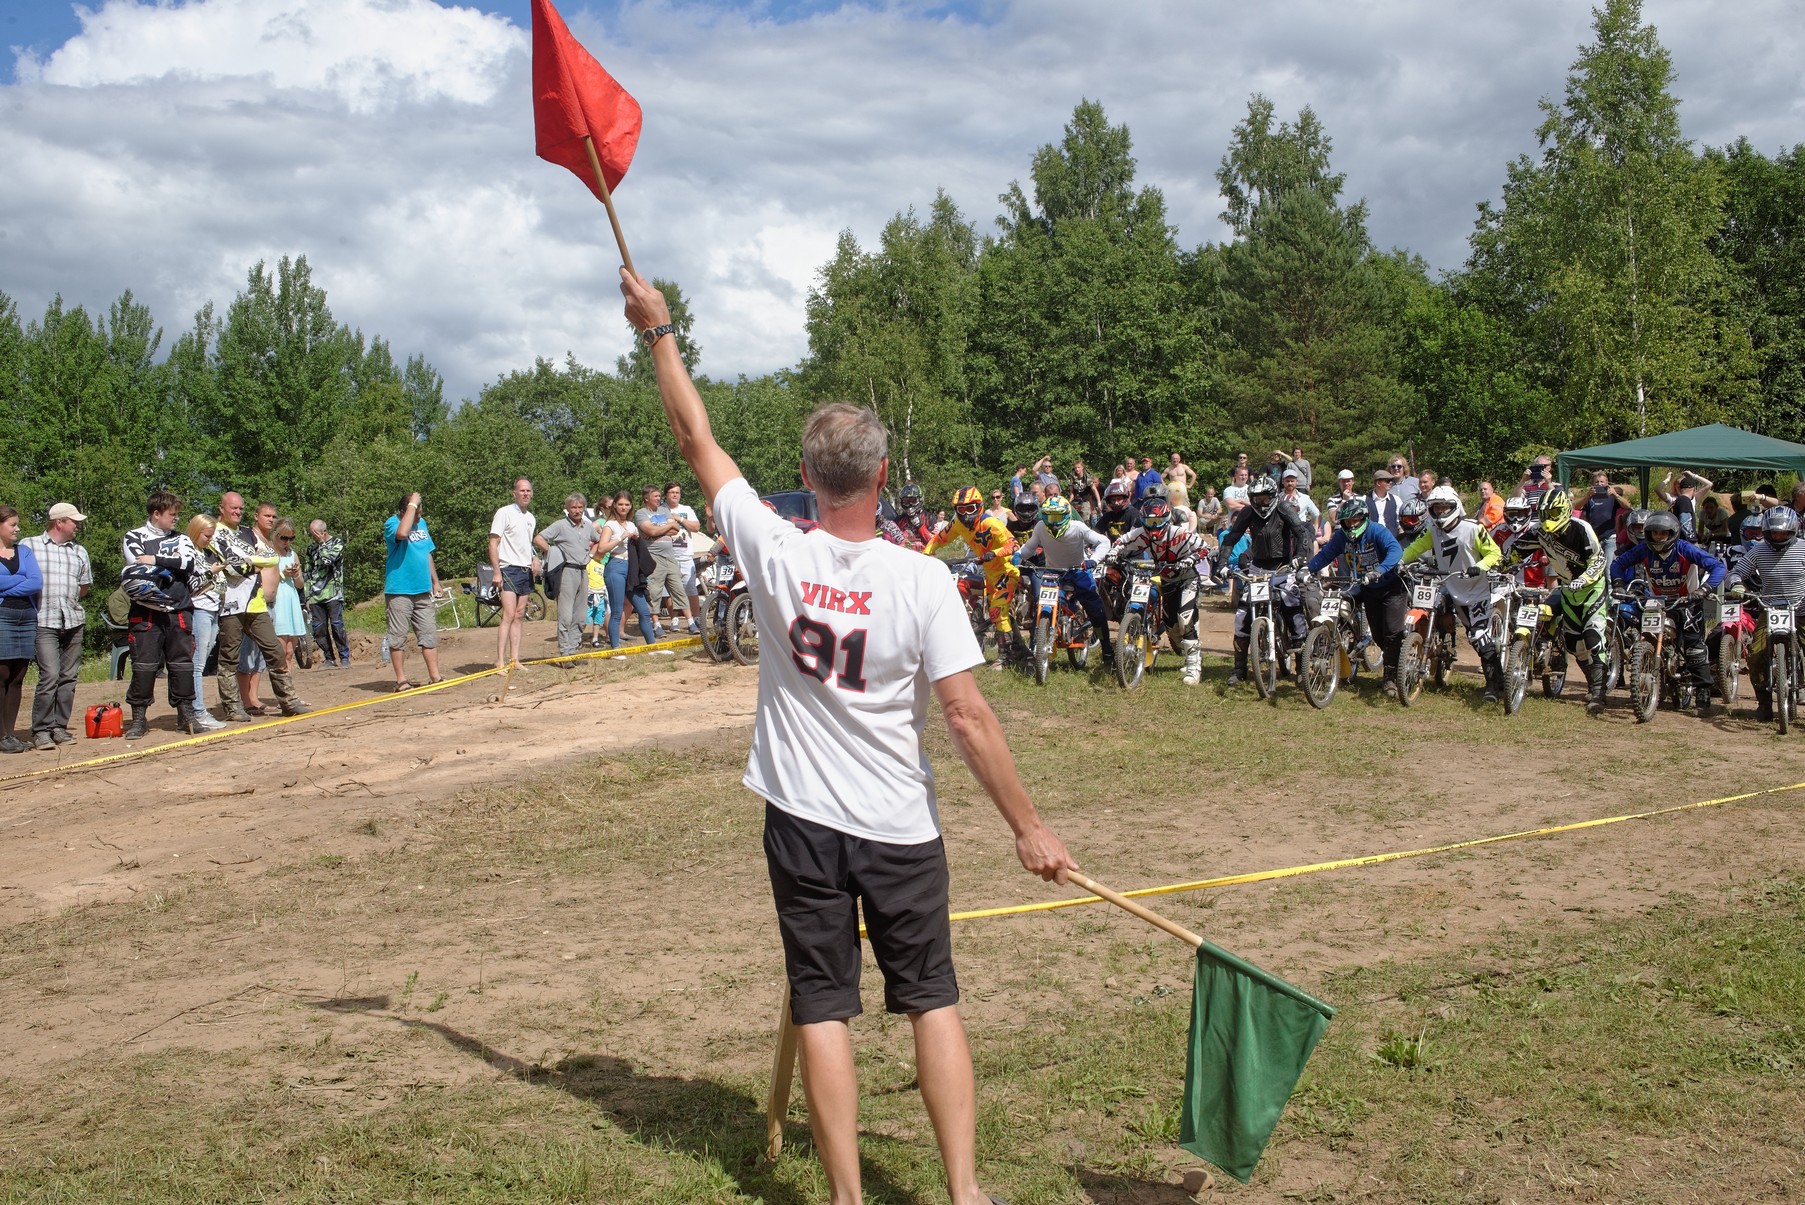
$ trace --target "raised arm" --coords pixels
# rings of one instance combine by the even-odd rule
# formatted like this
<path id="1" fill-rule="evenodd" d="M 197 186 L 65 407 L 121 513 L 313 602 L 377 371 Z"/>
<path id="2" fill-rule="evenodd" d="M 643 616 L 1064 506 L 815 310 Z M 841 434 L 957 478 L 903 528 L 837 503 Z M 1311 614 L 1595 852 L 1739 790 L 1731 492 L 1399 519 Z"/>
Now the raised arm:
<path id="1" fill-rule="evenodd" d="M 742 475 L 734 462 L 715 441 L 704 406 L 679 353 L 674 335 L 659 336 L 650 349 L 666 416 L 681 452 L 711 504 L 724 484 Z M 621 267 L 620 276 L 627 320 L 637 331 L 645 332 L 672 322 L 666 297 L 644 278 Z"/>

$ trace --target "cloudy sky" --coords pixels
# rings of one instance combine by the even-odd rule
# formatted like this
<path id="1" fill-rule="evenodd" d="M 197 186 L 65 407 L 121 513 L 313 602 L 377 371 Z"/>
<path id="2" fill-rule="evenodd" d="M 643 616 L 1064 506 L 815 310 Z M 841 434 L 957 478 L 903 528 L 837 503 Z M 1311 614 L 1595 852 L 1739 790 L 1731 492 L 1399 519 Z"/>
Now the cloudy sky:
<path id="1" fill-rule="evenodd" d="M 1183 245 L 1221 238 L 1214 170 L 1251 92 L 1267 93 L 1286 117 L 1309 103 L 1326 123 L 1351 195 L 1367 197 L 1376 241 L 1411 248 L 1442 269 L 1462 261 L 1475 203 L 1498 192 L 1507 160 L 1532 148 L 1538 98 L 1559 94 L 1578 47 L 1589 39 L 1590 7 L 1570 0 L 1236 0 L 992 0 L 831 3 L 808 0 L 563 0 L 569 27 L 640 101 L 647 117 L 638 155 L 616 199 L 637 267 L 678 280 L 694 304 L 705 372 L 724 377 L 792 365 L 805 353 L 805 294 L 842 228 L 869 244 L 889 216 L 944 189 L 988 231 L 999 195 L 1088 96 L 1132 130 L 1141 181 L 1162 188 Z M 604 211 L 571 174 L 533 157 L 527 0 L 0 0 L 0 287 L 29 319 L 55 295 L 101 310 L 128 287 L 151 306 L 171 342 L 205 300 L 227 305 L 257 259 L 306 254 L 337 318 L 432 360 L 455 400 L 539 356 L 609 366 L 626 345 Z M 1805 32 L 1794 0 L 1711 3 L 1647 0 L 1645 12 L 1674 56 L 1686 134 L 1706 145 L 1745 135 L 1767 153 L 1805 140 Z"/>

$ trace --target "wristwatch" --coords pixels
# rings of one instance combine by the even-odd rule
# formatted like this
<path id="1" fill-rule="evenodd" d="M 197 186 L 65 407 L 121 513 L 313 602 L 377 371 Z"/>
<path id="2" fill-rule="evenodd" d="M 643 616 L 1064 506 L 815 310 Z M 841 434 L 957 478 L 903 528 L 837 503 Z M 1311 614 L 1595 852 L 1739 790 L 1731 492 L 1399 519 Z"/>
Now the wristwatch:
<path id="1" fill-rule="evenodd" d="M 666 323 L 640 332 L 640 337 L 645 346 L 649 348 L 653 346 L 661 336 L 674 333 L 674 324 Z"/>

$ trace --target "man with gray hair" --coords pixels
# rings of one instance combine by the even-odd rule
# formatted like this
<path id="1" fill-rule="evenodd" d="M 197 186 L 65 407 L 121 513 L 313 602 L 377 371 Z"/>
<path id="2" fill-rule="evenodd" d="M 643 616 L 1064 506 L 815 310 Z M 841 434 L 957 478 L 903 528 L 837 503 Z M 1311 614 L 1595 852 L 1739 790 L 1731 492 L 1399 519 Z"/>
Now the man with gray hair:
<path id="1" fill-rule="evenodd" d="M 559 656 L 571 656 L 580 650 L 586 607 L 586 581 L 587 565 L 600 541 L 599 529 L 586 515 L 587 499 L 580 493 L 571 493 L 564 501 L 564 515 L 533 537 L 533 546 L 545 556 L 545 578 L 557 604 L 557 643 Z"/>
<path id="2" fill-rule="evenodd" d="M 984 662 L 951 576 L 939 562 L 878 538 L 874 518 L 888 471 L 887 433 L 874 412 L 839 403 L 821 407 L 807 419 L 802 440 L 802 477 L 819 501 L 819 527 L 805 533 L 766 508 L 712 435 L 707 414 L 676 347 L 667 301 L 645 278 L 621 270 L 627 317 L 650 349 L 668 422 L 745 576 L 759 630 L 784 649 L 760 658 L 757 716 L 744 784 L 766 799 L 764 845 L 785 957 L 791 1022 L 795 1025 L 815 1144 L 835 1203 L 860 1200 L 856 1078 L 848 1022 L 860 1012 L 860 907 L 885 984 L 886 1008 L 909 1016 L 915 1037 L 917 1078 L 938 1141 L 953 1205 L 988 1205 L 976 1178 L 974 1081 L 951 957 L 947 862 L 938 824 L 933 775 L 921 745 L 930 685 L 956 746 L 1015 834 L 1017 856 L 1027 870 L 1051 881 L 1076 868 L 1060 840 L 1042 822 L 1017 775 L 1005 738 L 971 671 Z"/>

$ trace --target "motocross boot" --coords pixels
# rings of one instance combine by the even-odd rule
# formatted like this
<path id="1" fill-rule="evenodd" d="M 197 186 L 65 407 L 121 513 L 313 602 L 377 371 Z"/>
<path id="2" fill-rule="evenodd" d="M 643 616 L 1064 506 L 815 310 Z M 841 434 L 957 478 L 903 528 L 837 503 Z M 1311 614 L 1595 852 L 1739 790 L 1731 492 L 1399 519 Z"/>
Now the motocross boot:
<path id="1" fill-rule="evenodd" d="M 1604 663 L 1594 655 L 1586 660 L 1584 667 L 1588 690 L 1587 713 L 1594 716 L 1601 714 L 1605 708 L 1606 685 Z"/>
<path id="2" fill-rule="evenodd" d="M 131 711 L 131 718 L 122 735 L 124 739 L 129 741 L 141 739 L 148 734 L 147 707 L 139 706 L 132 706 Z"/>
<path id="3" fill-rule="evenodd" d="M 1707 656 L 1703 649 L 1688 651 L 1685 670 L 1692 675 L 1694 682 L 1694 706 L 1691 713 L 1703 717 L 1709 715 L 1711 694 L 1713 687 L 1713 682 Z"/>
<path id="4" fill-rule="evenodd" d="M 1503 668 L 1500 654 L 1494 650 L 1486 655 L 1482 662 L 1485 682 L 1484 701 L 1488 703 L 1498 702 L 1502 697 L 1505 689 Z"/>
<path id="5" fill-rule="evenodd" d="M 1771 722 L 1774 717 L 1771 688 L 1763 687 L 1755 687 L 1754 692 L 1756 703 L 1755 718 L 1757 722 Z"/>
<path id="6" fill-rule="evenodd" d="M 1249 679 L 1249 641 L 1244 638 L 1239 638 L 1234 641 L 1234 667 L 1226 683 L 1231 687 Z"/>
<path id="7" fill-rule="evenodd" d="M 1186 686 L 1197 686 L 1201 680 L 1201 651 L 1197 641 L 1185 641 L 1183 645 L 1184 655 L 1184 668 L 1182 680 Z"/>

